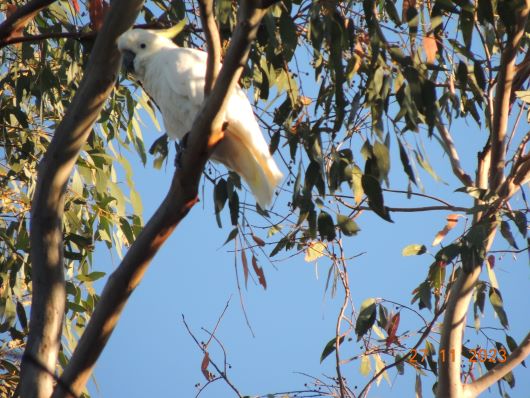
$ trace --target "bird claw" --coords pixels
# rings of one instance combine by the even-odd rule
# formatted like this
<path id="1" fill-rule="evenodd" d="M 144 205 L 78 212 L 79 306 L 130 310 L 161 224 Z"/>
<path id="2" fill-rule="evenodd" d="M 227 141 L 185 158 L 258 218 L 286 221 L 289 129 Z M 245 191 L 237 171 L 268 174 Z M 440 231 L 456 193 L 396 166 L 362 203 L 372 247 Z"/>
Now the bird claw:
<path id="1" fill-rule="evenodd" d="M 175 141 L 176 156 L 175 157 L 175 165 L 176 169 L 180 169 L 182 165 L 181 163 L 182 157 L 183 152 L 184 152 L 187 146 L 188 137 L 189 133 L 186 133 L 183 138 L 179 141 Z"/>

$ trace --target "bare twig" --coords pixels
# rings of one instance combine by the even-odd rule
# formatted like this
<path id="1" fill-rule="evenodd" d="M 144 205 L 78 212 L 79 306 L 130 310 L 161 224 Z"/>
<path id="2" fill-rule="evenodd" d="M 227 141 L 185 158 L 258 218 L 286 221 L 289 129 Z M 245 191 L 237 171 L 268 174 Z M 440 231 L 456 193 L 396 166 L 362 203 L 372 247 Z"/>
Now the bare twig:
<path id="1" fill-rule="evenodd" d="M 241 398 L 243 397 L 242 395 L 235 386 L 230 380 L 227 376 L 226 373 L 221 370 L 210 357 L 209 363 L 213 364 L 212 365 L 233 391 Z M 201 344 L 195 336 L 188 325 L 183 314 L 182 315 L 182 320 L 190 336 L 192 337 L 196 344 L 201 350 L 204 354 L 207 352 L 206 347 Z"/>

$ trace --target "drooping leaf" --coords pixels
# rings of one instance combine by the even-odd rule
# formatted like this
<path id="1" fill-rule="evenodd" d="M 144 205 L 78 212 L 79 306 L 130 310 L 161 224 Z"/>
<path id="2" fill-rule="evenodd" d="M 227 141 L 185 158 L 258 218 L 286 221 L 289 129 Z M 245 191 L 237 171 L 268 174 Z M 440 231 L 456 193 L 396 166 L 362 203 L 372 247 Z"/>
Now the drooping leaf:
<path id="1" fill-rule="evenodd" d="M 508 328 L 508 318 L 503 306 L 503 302 L 500 291 L 494 287 L 490 287 L 489 295 L 489 299 L 503 327 L 506 329 Z"/>
<path id="2" fill-rule="evenodd" d="M 247 259 L 246 255 L 245 250 L 242 250 L 241 252 L 241 256 L 243 271 L 244 278 L 245 284 L 245 288 L 247 288 L 248 279 L 249 271 Z"/>
<path id="3" fill-rule="evenodd" d="M 360 370 L 361 375 L 366 376 L 371 372 L 371 365 L 370 356 L 368 355 L 362 355 L 361 358 L 361 362 L 359 372 Z"/>
<path id="4" fill-rule="evenodd" d="M 354 220 L 344 215 L 338 213 L 337 218 L 337 224 L 342 232 L 343 233 L 347 236 L 352 236 L 357 234 L 360 230 L 360 229 L 357 224 Z"/>
<path id="5" fill-rule="evenodd" d="M 311 242 L 306 249 L 305 253 L 306 253 L 304 260 L 307 262 L 311 262 L 316 260 L 321 257 L 325 254 L 326 246 L 326 244 L 322 242 L 318 241 L 314 242 Z"/>
<path id="6" fill-rule="evenodd" d="M 258 265 L 256 257 L 253 255 L 252 259 L 252 263 L 254 271 L 258 277 L 258 281 L 261 286 L 266 290 L 267 288 L 267 284 L 264 273 L 263 268 Z"/>
<path id="7" fill-rule="evenodd" d="M 328 342 L 323 350 L 323 351 L 320 358 L 320 363 L 321 363 L 332 353 L 336 350 L 336 343 L 337 339 L 334 337 Z M 344 335 L 339 338 L 339 346 L 343 343 L 344 339 Z"/>
<path id="8" fill-rule="evenodd" d="M 378 215 L 386 221 L 393 222 L 390 216 L 388 209 L 384 204 L 383 193 L 380 185 L 378 181 L 371 175 L 363 174 L 361 181 L 363 189 L 368 198 L 368 202 L 371 209 Z"/>
<path id="9" fill-rule="evenodd" d="M 336 238 L 335 226 L 332 218 L 330 214 L 324 211 L 321 211 L 318 217 L 318 231 L 322 239 L 327 239 L 325 240 L 331 241 Z"/>
<path id="10" fill-rule="evenodd" d="M 500 230 L 501 234 L 504 238 L 513 248 L 518 249 L 518 246 L 512 234 L 510 226 L 508 222 L 503 220 L 501 223 Z"/>
<path id="11" fill-rule="evenodd" d="M 358 338 L 358 340 L 363 336 L 370 330 L 376 319 L 376 302 L 374 298 L 369 298 L 364 301 L 361 305 L 355 327 L 355 331 Z"/>

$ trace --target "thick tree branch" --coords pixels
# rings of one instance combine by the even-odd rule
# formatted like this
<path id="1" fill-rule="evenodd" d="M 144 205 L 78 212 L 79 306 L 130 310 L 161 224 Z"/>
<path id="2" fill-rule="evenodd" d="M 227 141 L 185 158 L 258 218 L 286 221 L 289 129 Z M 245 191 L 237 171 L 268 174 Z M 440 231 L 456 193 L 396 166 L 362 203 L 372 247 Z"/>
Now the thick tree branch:
<path id="1" fill-rule="evenodd" d="M 447 129 L 440 120 L 435 124 L 440 134 L 441 138 L 444 143 L 446 147 L 446 152 L 449 158 L 454 175 L 466 186 L 472 186 L 473 182 L 468 174 L 467 175 L 461 166 L 459 156 L 450 132 Z"/>
<path id="2" fill-rule="evenodd" d="M 113 330 L 128 299 L 140 281 L 151 260 L 175 228 L 197 201 L 198 187 L 204 166 L 217 142 L 222 138 L 223 115 L 230 93 L 236 85 L 248 57 L 251 45 L 256 35 L 259 23 L 267 10 L 257 9 L 253 0 L 241 1 L 239 13 L 239 21 L 222 67 L 215 85 L 200 114 L 195 121 L 190 132 L 187 147 L 181 158 L 181 167 L 175 172 L 169 192 L 156 212 L 128 251 L 121 264 L 109 278 L 94 312 L 85 330 L 61 379 L 78 395 L 83 389 L 91 373 L 97 359 L 104 348 Z M 65 397 L 69 395 L 58 386 L 53 398 Z"/>
<path id="3" fill-rule="evenodd" d="M 40 11 L 56 1 L 57 0 L 33 0 L 20 7 L 0 24 L 0 48 L 4 42 L 8 40 L 19 31 Z"/>
<path id="4" fill-rule="evenodd" d="M 473 382 L 464 386 L 464 398 L 473 398 L 478 396 L 482 392 L 509 373 L 513 369 L 521 363 L 524 359 L 530 355 L 530 333 L 528 333 L 521 343 L 507 358 L 505 362 L 499 363 L 485 374 Z"/>
<path id="5" fill-rule="evenodd" d="M 497 85 L 493 111 L 493 124 L 491 132 L 491 164 L 489 180 L 490 184 L 490 189 L 496 191 L 500 186 L 503 181 L 504 176 L 506 149 L 506 135 L 510 109 L 512 98 L 512 89 L 516 72 L 515 60 L 519 50 L 519 45 L 524 34 L 530 8 L 530 0 L 526 0 L 525 6 L 518 10 L 516 18 L 516 26 L 512 28 L 514 33 L 510 34 L 504 50 L 501 56 L 500 67 L 497 77 Z"/>
<path id="6" fill-rule="evenodd" d="M 72 170 L 80 152 L 104 103 L 114 86 L 120 65 L 120 56 L 115 45 L 116 38 L 132 24 L 144 1 L 131 2 L 124 0 L 116 0 L 113 4 L 105 25 L 99 35 L 92 52 L 81 84 L 63 120 L 58 127 L 43 160 L 39 167 L 36 191 L 33 200 L 31 216 L 32 300 L 28 342 L 21 368 L 21 396 L 49 398 L 52 394 L 53 380 L 62 331 L 62 325 L 65 307 L 65 296 L 62 227 L 65 191 Z"/>
<path id="7" fill-rule="evenodd" d="M 213 0 L 199 0 L 200 16 L 207 45 L 208 55 L 207 74 L 205 78 L 205 84 L 204 91 L 205 97 L 209 95 L 213 87 L 220 70 L 221 62 L 221 46 L 219 33 L 213 12 Z"/>

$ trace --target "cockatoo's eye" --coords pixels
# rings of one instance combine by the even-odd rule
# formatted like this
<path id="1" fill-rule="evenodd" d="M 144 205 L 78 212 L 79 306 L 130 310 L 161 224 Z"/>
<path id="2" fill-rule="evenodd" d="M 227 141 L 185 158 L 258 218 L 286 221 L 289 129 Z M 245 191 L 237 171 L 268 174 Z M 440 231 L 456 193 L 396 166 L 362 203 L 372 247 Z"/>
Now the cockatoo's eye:
<path id="1" fill-rule="evenodd" d="M 145 49 L 146 48 L 146 44 L 145 43 L 141 43 L 140 46 L 140 48 Z"/>

